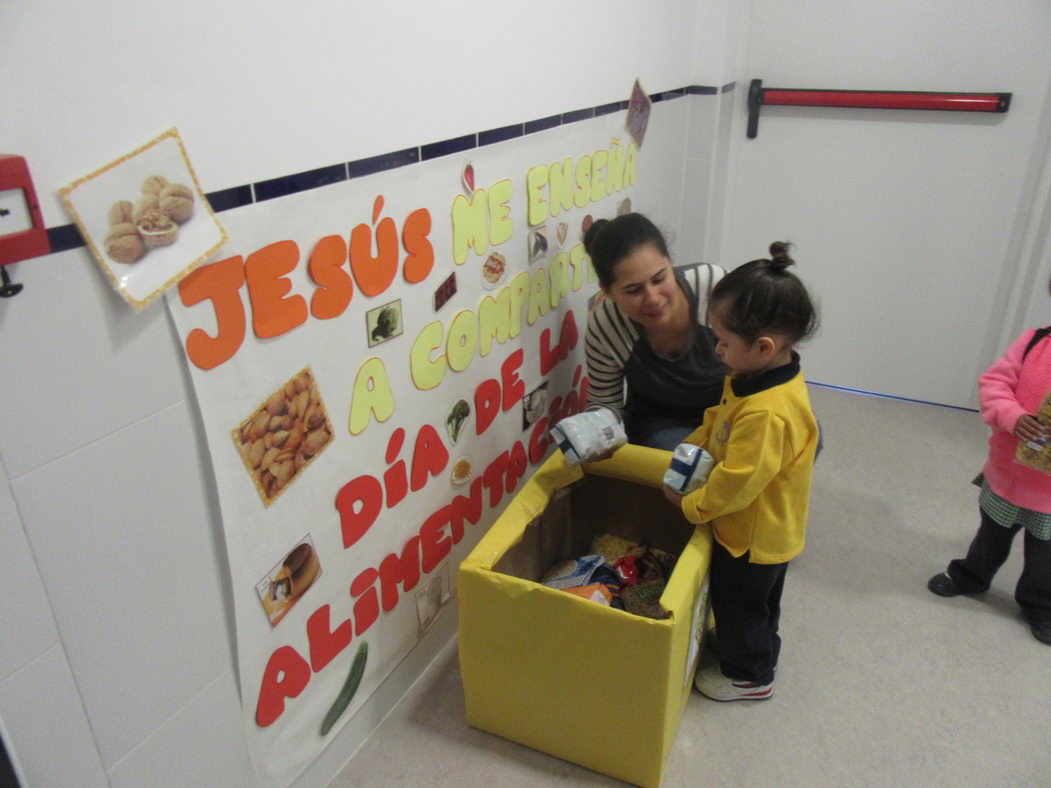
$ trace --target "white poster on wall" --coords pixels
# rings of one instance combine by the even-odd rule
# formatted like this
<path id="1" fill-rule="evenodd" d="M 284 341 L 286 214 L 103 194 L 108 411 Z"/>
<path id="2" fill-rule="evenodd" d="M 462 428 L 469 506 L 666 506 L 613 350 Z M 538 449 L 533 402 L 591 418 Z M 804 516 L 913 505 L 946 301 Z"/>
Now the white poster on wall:
<path id="1" fill-rule="evenodd" d="M 223 216 L 231 238 L 222 258 L 192 272 L 168 299 L 192 374 L 208 439 L 221 505 L 234 597 L 242 704 L 252 758 L 262 785 L 287 785 L 311 762 L 442 613 L 455 589 L 455 568 L 550 448 L 548 428 L 583 406 L 587 386 L 582 343 L 588 301 L 599 289 L 580 239 L 586 222 L 626 209 L 641 176 L 640 152 L 624 132 L 624 114 L 617 114 L 248 206 Z"/>

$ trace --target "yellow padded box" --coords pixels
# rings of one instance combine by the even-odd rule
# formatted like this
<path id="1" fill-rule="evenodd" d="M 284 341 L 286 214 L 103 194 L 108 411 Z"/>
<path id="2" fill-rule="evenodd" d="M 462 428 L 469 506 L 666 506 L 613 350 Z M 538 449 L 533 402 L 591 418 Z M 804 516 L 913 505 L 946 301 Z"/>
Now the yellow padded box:
<path id="1" fill-rule="evenodd" d="M 662 496 L 661 481 L 671 453 L 627 444 L 611 460 L 569 468 L 558 451 L 530 478 L 459 568 L 459 654 L 469 725 L 634 784 L 657 788 L 692 685 L 707 613 L 707 583 L 712 537 L 707 525 L 695 528 Z M 586 554 L 593 536 L 609 533 L 675 553 L 679 557 L 660 602 L 672 615 L 664 621 L 644 618 L 538 584 L 537 580 L 557 561 Z"/>

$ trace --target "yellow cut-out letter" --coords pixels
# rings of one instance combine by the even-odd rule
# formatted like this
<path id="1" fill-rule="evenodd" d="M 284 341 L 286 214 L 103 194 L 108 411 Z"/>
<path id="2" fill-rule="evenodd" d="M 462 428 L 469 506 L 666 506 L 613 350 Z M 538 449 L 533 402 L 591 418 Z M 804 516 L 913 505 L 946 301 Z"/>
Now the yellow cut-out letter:
<path id="1" fill-rule="evenodd" d="M 487 206 L 486 191 L 482 189 L 477 189 L 469 202 L 463 195 L 457 195 L 453 203 L 452 212 L 454 260 L 460 266 L 467 260 L 468 248 L 472 248 L 480 255 L 488 250 Z"/>
<path id="2" fill-rule="evenodd" d="M 358 435 L 366 429 L 372 416 L 379 422 L 383 422 L 390 418 L 394 411 L 394 399 L 387 374 L 381 359 L 373 357 L 367 360 L 359 367 L 355 381 L 349 417 L 348 430 L 353 435 Z"/>
<path id="3" fill-rule="evenodd" d="M 477 344 L 478 324 L 477 318 L 471 310 L 465 310 L 458 313 L 451 322 L 446 342 L 446 357 L 450 368 L 457 372 L 464 371 L 472 361 Z"/>
<path id="4" fill-rule="evenodd" d="M 413 381 L 417 389 L 428 390 L 435 388 L 441 383 L 447 368 L 447 363 L 444 354 L 432 360 L 431 353 L 442 345 L 443 335 L 443 328 L 441 323 L 436 321 L 425 326 L 417 337 L 410 352 L 410 368 Z"/>
<path id="5" fill-rule="evenodd" d="M 607 151 L 603 150 L 599 150 L 593 154 L 591 164 L 591 201 L 596 202 L 607 196 L 606 187 L 606 175 L 605 171 L 608 157 Z"/>
<path id="6" fill-rule="evenodd" d="M 548 208 L 544 193 L 544 187 L 548 181 L 548 169 L 543 166 L 536 166 L 529 169 L 527 177 L 528 220 L 529 226 L 536 226 L 541 224 L 548 218 Z"/>
<path id="7" fill-rule="evenodd" d="M 626 165 L 625 165 L 623 182 L 626 187 L 636 183 L 638 179 L 637 172 L 637 158 L 638 150 L 634 143 L 630 143 L 628 147 Z"/>
<path id="8" fill-rule="evenodd" d="M 590 283 L 595 277 L 594 271 L 586 254 L 583 244 L 578 244 L 570 249 L 570 263 L 573 268 L 573 290 L 576 291 L 583 287 L 585 270 L 589 270 L 589 277 L 587 281 Z"/>
<path id="9" fill-rule="evenodd" d="M 532 274 L 530 287 L 528 316 L 527 321 L 529 325 L 533 325 L 539 317 L 546 315 L 550 308 L 549 300 L 550 300 L 548 273 L 544 267 L 540 267 Z"/>
<path id="10" fill-rule="evenodd" d="M 490 352 L 493 338 L 501 345 L 509 339 L 509 326 L 511 314 L 511 287 L 502 287 L 496 297 L 486 296 L 481 303 L 479 309 L 479 325 L 480 355 L 485 358 Z"/>
<path id="11" fill-rule="evenodd" d="M 510 217 L 511 210 L 508 204 L 512 196 L 512 183 L 510 179 L 504 179 L 490 186 L 488 197 L 490 228 L 490 243 L 494 246 L 498 246 L 511 238 L 513 234 L 513 223 Z"/>
<path id="12" fill-rule="evenodd" d="M 567 296 L 571 293 L 568 271 L 570 256 L 567 252 L 562 252 L 555 256 L 549 265 L 550 287 L 550 306 L 556 309 L 562 298 Z"/>
<path id="13" fill-rule="evenodd" d="M 521 331 L 521 322 L 522 312 L 529 300 L 530 280 L 530 274 L 527 270 L 516 275 L 508 286 L 511 300 L 509 335 L 512 338 L 517 337 Z"/>
<path id="14" fill-rule="evenodd" d="M 585 154 L 577 160 L 575 169 L 576 189 L 574 195 L 574 203 L 579 208 L 585 208 L 589 203 L 591 192 L 589 180 L 590 179 L 591 155 Z"/>
<path id="15" fill-rule="evenodd" d="M 568 157 L 560 164 L 554 161 L 549 167 L 549 208 L 551 216 L 557 216 L 562 211 L 570 211 L 574 206 L 573 196 L 574 192 L 573 176 L 574 172 L 572 159 Z"/>
<path id="16" fill-rule="evenodd" d="M 623 189 L 623 179 L 625 164 L 625 149 L 618 143 L 612 145 L 608 153 L 607 174 L 607 194 L 613 194 Z"/>

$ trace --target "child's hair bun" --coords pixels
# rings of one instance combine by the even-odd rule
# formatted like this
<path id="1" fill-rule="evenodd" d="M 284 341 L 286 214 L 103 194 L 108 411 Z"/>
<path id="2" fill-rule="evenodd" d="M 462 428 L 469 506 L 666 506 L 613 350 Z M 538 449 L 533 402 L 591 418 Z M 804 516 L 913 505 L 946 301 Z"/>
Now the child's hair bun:
<path id="1" fill-rule="evenodd" d="M 588 255 L 592 256 L 595 243 L 601 229 L 610 223 L 608 219 L 599 219 L 594 221 L 588 229 L 583 238 L 583 244 Z"/>
<path id="2" fill-rule="evenodd" d="M 791 242 L 785 241 L 774 241 L 769 248 L 771 267 L 777 270 L 783 270 L 794 264 L 794 260 L 789 256 L 788 252 Z"/>

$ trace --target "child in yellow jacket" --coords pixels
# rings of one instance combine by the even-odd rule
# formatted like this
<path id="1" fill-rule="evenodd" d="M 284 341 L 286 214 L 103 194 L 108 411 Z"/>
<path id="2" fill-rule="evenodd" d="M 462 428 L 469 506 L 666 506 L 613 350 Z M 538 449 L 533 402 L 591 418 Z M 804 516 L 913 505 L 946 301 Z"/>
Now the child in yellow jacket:
<path id="1" fill-rule="evenodd" d="M 710 575 L 710 591 L 717 629 L 720 664 L 698 672 L 694 684 L 701 693 L 717 701 L 769 699 L 781 643 L 778 633 L 781 594 L 788 564 L 804 547 L 812 470 L 819 434 L 794 346 L 816 328 L 816 313 L 805 287 L 787 268 L 793 263 L 783 242 L 770 246 L 771 259 L 750 261 L 731 272 L 717 284 L 711 295 L 710 319 L 717 341 L 716 351 L 732 372 L 725 380 L 721 402 L 705 411 L 703 425 L 685 440 L 707 449 L 716 462 L 704 486 L 684 496 L 665 486 L 665 495 L 694 523 L 711 522 L 715 539 Z"/>

